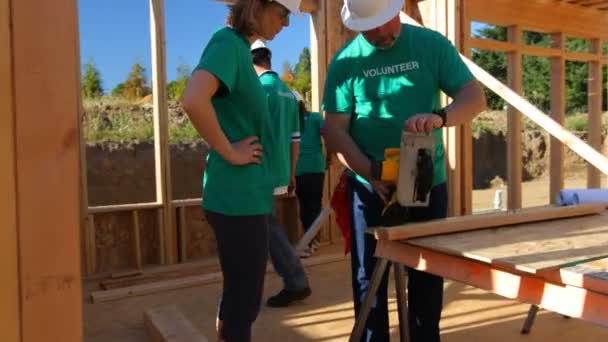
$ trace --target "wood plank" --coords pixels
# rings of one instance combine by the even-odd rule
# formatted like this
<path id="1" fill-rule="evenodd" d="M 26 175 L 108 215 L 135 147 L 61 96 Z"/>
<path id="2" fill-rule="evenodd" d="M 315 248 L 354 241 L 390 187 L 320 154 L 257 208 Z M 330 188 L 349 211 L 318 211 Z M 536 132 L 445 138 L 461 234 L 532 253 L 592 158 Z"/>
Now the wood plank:
<path id="1" fill-rule="evenodd" d="M 92 302 L 96 303 L 117 300 L 129 297 L 146 295 L 159 292 L 183 288 L 199 286 L 218 282 L 222 280 L 222 276 L 221 272 L 201 275 L 195 275 L 147 283 L 104 291 L 98 291 L 92 292 L 90 297 Z M 308 267 L 335 262 L 342 261 L 346 258 L 343 253 L 338 253 L 303 259 L 302 263 L 304 267 Z M 267 272 L 272 272 L 273 270 L 271 265 L 267 265 Z M 165 267 L 178 266 L 176 265 L 170 265 Z"/>
<path id="2" fill-rule="evenodd" d="M 507 208 L 511 210 L 521 208 L 522 204 L 522 126 L 521 113 L 510 104 L 507 111 L 508 128 L 507 135 L 507 171 L 508 193 Z M 523 95 L 523 78 L 522 55 L 518 50 L 513 52 L 509 52 L 507 57 L 508 63 L 508 85 L 516 94 Z M 515 45 L 520 45 L 522 40 L 522 29 L 518 26 L 512 26 L 508 28 L 508 38 L 509 42 Z"/>
<path id="3" fill-rule="evenodd" d="M 588 95 L 588 144 L 598 151 L 601 151 L 602 145 L 602 129 L 603 125 L 602 110 L 602 103 L 603 91 L 602 87 L 603 79 L 602 65 L 599 61 L 589 62 Z M 587 188 L 601 188 L 601 171 L 592 165 L 588 165 L 587 180 Z M 595 54 L 599 57 L 602 53 L 602 42 L 598 39 L 591 40 L 591 53 Z"/>
<path id="4" fill-rule="evenodd" d="M 145 311 L 143 317 L 145 326 L 148 333 L 154 342 L 207 342 L 208 340 L 194 326 L 175 305 L 171 305 L 152 309 Z"/>
<path id="5" fill-rule="evenodd" d="M 487 264 L 418 247 L 409 245 L 397 241 L 379 240 L 376 252 L 377 256 L 414 268 L 473 286 L 502 296 L 538 306 L 570 317 L 582 319 L 608 327 L 608 310 L 604 310 L 608 305 L 608 296 L 576 287 L 547 282 L 538 277 L 499 269 Z"/>
<path id="6" fill-rule="evenodd" d="M 597 11 L 591 11 L 573 6 L 552 6 L 541 0 L 514 1 L 508 0 L 495 0 L 491 1 L 481 0 L 467 0 L 464 4 L 469 12 L 472 20 L 502 26 L 510 26 L 518 23 L 522 28 L 540 32 L 563 32 L 573 36 L 588 38 L 592 37 L 601 38 L 608 38 L 608 26 L 604 24 L 608 21 L 608 14 Z"/>
<path id="7" fill-rule="evenodd" d="M 487 230 L 454 234 L 447 236 L 438 236 L 409 240 L 411 244 L 456 255 L 461 255 L 472 259 L 503 266 L 509 268 L 531 273 L 536 273 L 544 270 L 560 268 L 571 264 L 596 258 L 608 256 L 608 211 L 602 214 L 590 216 L 523 224 L 507 227 L 501 227 Z"/>
<path id="8" fill-rule="evenodd" d="M 163 219 L 164 237 L 161 241 L 164 245 L 164 255 L 163 262 L 171 264 L 177 262 L 177 233 L 175 227 L 174 215 L 171 205 L 172 191 L 170 165 L 170 152 L 168 140 L 168 103 L 167 90 L 165 19 L 164 8 L 164 0 L 150 0 L 150 20 L 152 68 L 152 81 L 154 113 L 154 127 L 156 190 L 156 201 L 163 205 Z"/>
<path id="9" fill-rule="evenodd" d="M 16 153 L 15 140 L 15 114 L 13 87 L 13 63 L 12 38 L 10 4 L 10 0 L 0 0 L 0 114 L 0 166 L 0 189 L 3 189 L 3 194 L 0 198 L 0 247 L 0 259 L 3 265 L 3 271 L 0 276 L 0 320 L 3 324 L 2 337 L 8 341 L 21 341 L 20 337 L 21 311 L 19 300 L 20 296 L 18 266 L 19 262 L 18 239 L 17 195 L 15 165 Z"/>
<path id="10" fill-rule="evenodd" d="M 550 98 L 551 116 L 558 124 L 563 126 L 565 121 L 565 99 L 566 95 L 565 80 L 565 59 L 562 57 L 553 57 L 550 61 L 551 83 Z M 558 194 L 564 187 L 564 162 L 565 152 L 562 143 L 554 137 L 550 137 L 550 204 L 556 204 Z M 552 34 L 552 47 L 563 51 L 565 48 L 565 35 L 561 33 Z"/>
<path id="11" fill-rule="evenodd" d="M 179 248 L 180 254 L 180 262 L 186 262 L 188 258 L 187 252 L 188 246 L 188 228 L 186 216 L 186 211 L 185 207 L 180 207 L 176 209 L 178 210 L 179 221 L 178 225 L 179 229 L 179 237 L 180 244 Z"/>
<path id="12" fill-rule="evenodd" d="M 561 268 L 559 269 L 540 272 L 539 275 L 548 280 L 557 283 L 561 283 L 602 293 L 608 294 L 608 258 L 602 258 L 602 259 L 581 263 L 573 266 Z"/>
<path id="13" fill-rule="evenodd" d="M 311 91 L 312 111 L 322 112 L 321 108 L 323 97 L 323 92 L 328 64 L 327 47 L 327 18 L 325 14 L 325 2 L 322 2 L 319 6 L 316 11 L 311 14 L 310 21 L 310 29 L 311 79 L 312 87 Z"/>
<path id="14" fill-rule="evenodd" d="M 444 129 L 444 137 L 446 153 L 446 164 L 448 192 L 448 216 L 457 216 L 461 214 L 461 185 L 462 175 L 461 160 L 460 127 L 449 127 Z M 459 24 L 456 14 L 456 0 L 440 0 L 437 4 L 439 27 L 444 31 L 442 32 L 458 49 L 460 36 L 456 34 Z M 448 105 L 448 99 L 446 95 L 442 93 L 442 106 Z"/>
<path id="15" fill-rule="evenodd" d="M 138 211 L 132 211 L 133 227 L 133 243 L 134 251 L 133 249 L 136 270 L 137 269 L 141 270 L 143 265 L 142 260 L 141 238 L 140 233 L 140 227 Z"/>
<path id="16" fill-rule="evenodd" d="M 79 96 L 80 90 L 78 40 L 78 21 L 77 0 L 62 0 L 43 2 L 32 0 L 10 1 L 11 20 L 0 25 L 10 23 L 12 31 L 12 50 L 15 145 L 15 163 L 17 198 L 19 274 L 21 314 L 21 337 L 23 341 L 83 341 L 82 317 L 80 214 L 80 166 L 79 137 L 80 109 Z"/>
<path id="17" fill-rule="evenodd" d="M 173 207 L 186 207 L 197 206 L 201 206 L 202 200 L 202 198 L 195 198 L 191 199 L 175 200 L 174 201 L 173 199 L 171 203 Z"/>
<path id="18" fill-rule="evenodd" d="M 197 276 L 201 275 L 219 273 L 221 270 L 218 260 L 213 260 L 214 262 L 204 266 L 194 267 L 186 267 L 172 271 L 168 270 L 161 272 L 149 272 L 145 271 L 125 277 L 104 280 L 100 282 L 100 287 L 104 290 L 111 290 L 146 284 L 155 283 L 162 281 L 182 278 L 190 276 Z M 175 264 L 173 265 L 166 265 L 168 266 L 181 265 L 179 264 Z"/>
<path id="19" fill-rule="evenodd" d="M 391 227 L 371 228 L 377 239 L 396 240 L 402 240 L 441 234 L 446 234 L 518 224 L 589 215 L 601 213 L 605 210 L 605 205 L 589 204 L 584 205 L 559 207 L 550 206 L 495 213 L 448 218 L 418 223 L 414 223 Z"/>
<path id="20" fill-rule="evenodd" d="M 164 212 L 163 208 L 156 209 L 156 219 L 158 224 L 157 228 L 158 232 L 159 244 L 158 246 L 159 250 L 159 264 L 167 264 L 166 259 L 166 253 L 165 232 L 165 227 L 166 223 L 163 218 L 164 218 Z"/>
<path id="21" fill-rule="evenodd" d="M 342 6 L 342 2 L 338 1 L 323 1 L 325 4 L 326 28 L 326 53 L 328 64 L 332 60 L 334 56 L 343 46 L 344 26 L 341 21 L 340 16 Z M 326 180 L 327 192 L 328 195 L 327 200 L 331 198 L 340 178 L 342 166 L 338 163 L 334 163 L 328 168 Z M 335 216 L 332 212 L 328 224 L 331 234 L 332 240 L 341 235 Z"/>
<path id="22" fill-rule="evenodd" d="M 149 203 L 142 203 L 130 204 L 116 205 L 98 206 L 88 207 L 88 213 L 92 214 L 111 213 L 125 211 L 141 210 L 150 209 L 156 209 L 162 207 L 162 204 L 155 202 Z"/>
<path id="23" fill-rule="evenodd" d="M 550 134 L 572 150 L 588 162 L 597 167 L 603 173 L 608 174 L 608 158 L 595 150 L 579 138 L 564 128 L 525 99 L 506 86 L 480 67 L 467 58 L 463 58 L 465 63 L 480 82 L 503 98 L 503 99 L 544 129 Z"/>
<path id="24" fill-rule="evenodd" d="M 85 253 L 87 269 L 87 274 L 90 275 L 97 273 L 97 260 L 96 237 L 95 222 L 94 215 L 88 215 L 87 219 L 87 223 L 85 227 Z"/>
<path id="25" fill-rule="evenodd" d="M 460 164 L 462 178 L 461 183 L 461 215 L 471 215 L 473 211 L 473 179 L 472 170 L 473 172 L 472 122 L 461 125 L 461 166 Z M 460 37 L 461 45 L 460 49 L 463 56 L 471 59 L 471 50 L 469 46 L 471 22 L 466 11 L 466 6 L 460 4 L 460 18 L 461 24 Z"/>

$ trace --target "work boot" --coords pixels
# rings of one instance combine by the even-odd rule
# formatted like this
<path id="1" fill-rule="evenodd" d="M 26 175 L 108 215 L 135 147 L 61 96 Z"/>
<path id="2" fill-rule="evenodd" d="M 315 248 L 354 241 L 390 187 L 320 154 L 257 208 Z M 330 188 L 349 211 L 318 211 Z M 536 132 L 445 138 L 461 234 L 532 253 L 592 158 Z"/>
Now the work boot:
<path id="1" fill-rule="evenodd" d="M 293 302 L 305 299 L 311 295 L 311 289 L 308 287 L 301 290 L 291 291 L 286 289 L 282 289 L 277 295 L 270 297 L 267 301 L 267 305 L 270 307 L 286 307 Z"/>

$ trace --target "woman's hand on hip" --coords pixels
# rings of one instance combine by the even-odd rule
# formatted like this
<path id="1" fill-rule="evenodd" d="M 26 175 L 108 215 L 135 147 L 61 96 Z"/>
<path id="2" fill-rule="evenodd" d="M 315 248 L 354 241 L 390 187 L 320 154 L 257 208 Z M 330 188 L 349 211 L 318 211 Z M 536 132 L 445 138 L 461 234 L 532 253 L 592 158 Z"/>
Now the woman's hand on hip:
<path id="1" fill-rule="evenodd" d="M 261 164 L 261 158 L 263 155 L 263 149 L 262 145 L 258 142 L 259 138 L 255 136 L 252 136 L 232 144 L 232 148 L 230 152 L 229 158 L 226 158 L 228 162 L 234 165 L 244 165 L 253 163 L 257 164 Z"/>

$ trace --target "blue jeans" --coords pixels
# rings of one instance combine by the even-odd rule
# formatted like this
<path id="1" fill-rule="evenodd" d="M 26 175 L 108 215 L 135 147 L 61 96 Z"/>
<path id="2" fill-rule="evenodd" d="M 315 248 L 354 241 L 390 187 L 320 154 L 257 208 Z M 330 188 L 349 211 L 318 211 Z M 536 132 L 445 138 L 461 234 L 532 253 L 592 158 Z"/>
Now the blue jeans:
<path id="1" fill-rule="evenodd" d="M 383 202 L 373 190 L 369 184 L 362 183 L 352 177 L 349 182 L 352 203 L 351 254 L 352 280 L 355 314 L 358 314 L 370 286 L 370 282 L 377 259 L 374 256 L 376 241 L 373 235 L 364 233 L 365 228 L 381 225 L 382 221 L 381 213 L 384 206 Z M 439 322 L 441 315 L 443 292 L 443 278 L 412 269 L 408 269 L 408 305 L 410 334 L 411 342 L 431 342 L 440 341 L 439 330 Z M 366 331 L 361 341 L 390 341 L 387 296 L 388 270 L 383 277 L 366 324 Z M 429 207 L 419 208 L 411 208 L 407 217 L 403 217 L 403 223 L 427 220 L 446 217 L 447 213 L 447 189 L 445 183 L 432 187 Z"/>
<path id="2" fill-rule="evenodd" d="M 229 216 L 217 213 L 206 211 L 206 217 L 215 234 L 223 277 L 223 289 L 218 308 L 218 318 L 223 321 L 223 327 L 221 333 L 226 342 L 247 342 L 251 340 L 251 328 L 259 312 L 263 290 L 265 273 L 268 256 L 268 248 L 269 240 L 267 215 L 247 216 Z"/>
<path id="3" fill-rule="evenodd" d="M 301 263 L 300 259 L 296 254 L 295 250 L 288 239 L 283 227 L 277 223 L 274 217 L 270 214 L 269 219 L 270 223 L 269 236 L 269 248 L 271 261 L 275 270 L 283 279 L 285 289 L 291 291 L 296 291 L 305 289 L 309 287 L 308 279 Z"/>

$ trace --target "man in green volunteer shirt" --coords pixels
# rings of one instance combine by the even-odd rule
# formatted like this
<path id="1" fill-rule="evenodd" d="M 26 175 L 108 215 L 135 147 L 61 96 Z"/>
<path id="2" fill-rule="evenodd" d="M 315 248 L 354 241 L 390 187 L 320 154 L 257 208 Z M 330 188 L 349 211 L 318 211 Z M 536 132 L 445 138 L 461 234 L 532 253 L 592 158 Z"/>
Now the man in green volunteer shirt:
<path id="1" fill-rule="evenodd" d="M 271 58 L 272 54 L 263 41 L 257 40 L 251 47 L 254 67 L 265 92 L 270 112 L 271 131 L 273 140 L 269 156 L 272 160 L 275 196 L 285 196 L 292 192 L 295 186 L 295 169 L 299 152 L 300 136 L 298 105 L 294 95 L 280 78 L 277 73 L 271 70 Z M 306 274 L 299 259 L 293 247 L 289 241 L 282 226 L 276 223 L 275 217 L 270 217 L 269 245 L 270 257 L 274 268 L 283 279 L 284 287 L 278 294 L 269 298 L 266 304 L 272 307 L 285 307 L 293 302 L 310 296 L 311 292 Z"/>
<path id="2" fill-rule="evenodd" d="M 367 292 L 376 260 L 374 256 L 375 238 L 363 232 L 365 228 L 383 224 L 382 211 L 390 195 L 388 186 L 380 181 L 374 165 L 383 159 L 385 149 L 399 147 L 402 129 L 417 133 L 435 134 L 436 140 L 433 181 L 428 208 L 411 208 L 402 223 L 435 219 L 447 216 L 447 198 L 445 158 L 441 127 L 464 124 L 485 108 L 485 100 L 482 89 L 460 58 L 458 53 L 448 40 L 437 32 L 401 23 L 399 16 L 405 0 L 345 0 L 342 15 L 343 24 L 350 29 L 361 33 L 343 47 L 334 57 L 329 67 L 325 87 L 323 108 L 326 114 L 326 138 L 328 146 L 351 171 L 349 190 L 352 200 L 352 225 L 351 229 L 353 294 L 356 314 Z M 431 342 L 440 340 L 439 330 L 442 302 L 443 278 L 409 269 L 408 304 L 411 342 Z M 386 274 L 366 324 L 365 341 L 388 341 L 387 280 Z M 449 106 L 441 108 L 440 90 L 454 100 Z"/>

